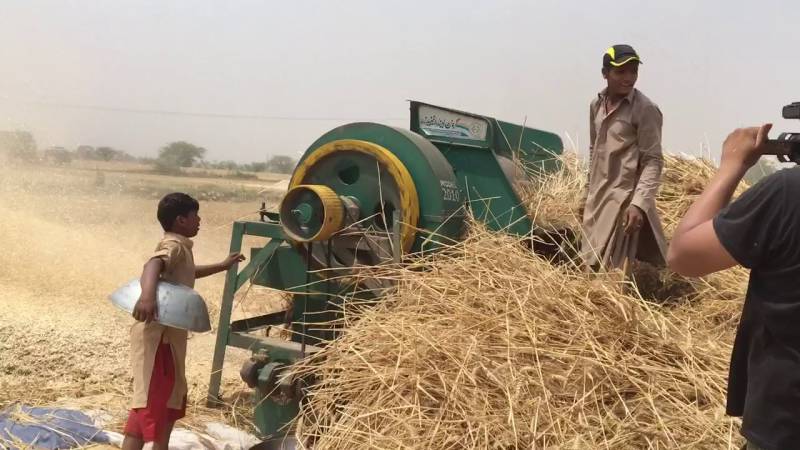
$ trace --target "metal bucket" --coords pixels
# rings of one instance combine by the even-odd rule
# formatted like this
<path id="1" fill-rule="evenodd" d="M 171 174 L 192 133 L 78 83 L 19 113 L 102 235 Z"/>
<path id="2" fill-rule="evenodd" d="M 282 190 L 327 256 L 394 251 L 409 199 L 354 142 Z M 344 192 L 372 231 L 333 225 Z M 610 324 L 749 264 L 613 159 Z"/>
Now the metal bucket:
<path id="1" fill-rule="evenodd" d="M 209 315 L 205 302 L 199 294 L 189 287 L 160 280 L 157 287 L 157 322 L 169 326 L 197 332 L 206 332 L 211 330 Z M 109 297 L 113 304 L 126 312 L 131 313 L 141 294 L 140 280 L 137 278 L 130 281 L 112 293 Z"/>

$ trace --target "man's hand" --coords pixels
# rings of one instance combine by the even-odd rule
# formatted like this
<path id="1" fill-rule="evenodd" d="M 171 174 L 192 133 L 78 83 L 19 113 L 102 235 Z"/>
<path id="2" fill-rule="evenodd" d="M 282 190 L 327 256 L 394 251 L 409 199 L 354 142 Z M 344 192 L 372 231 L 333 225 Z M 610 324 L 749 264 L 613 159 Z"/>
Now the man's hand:
<path id="1" fill-rule="evenodd" d="M 144 321 L 146 324 L 157 319 L 158 315 L 156 299 L 143 293 L 135 305 L 131 315 L 138 321 Z"/>
<path id="2" fill-rule="evenodd" d="M 239 252 L 231 254 L 222 261 L 221 266 L 226 270 L 228 269 L 235 263 L 244 261 L 246 259 L 244 255 Z"/>
<path id="3" fill-rule="evenodd" d="M 738 129 L 729 134 L 723 145 L 720 168 L 700 196 L 689 209 L 676 228 L 667 255 L 667 262 L 670 269 L 683 276 L 701 276 L 734 266 L 738 263 L 722 245 L 713 226 L 713 219 L 729 202 L 746 171 L 756 163 L 763 152 L 763 145 L 771 128 L 772 124 L 765 124 L 758 127 Z"/>
<path id="4" fill-rule="evenodd" d="M 630 205 L 627 211 L 624 223 L 624 232 L 629 235 L 639 230 L 642 226 L 644 222 L 644 215 L 641 209 L 634 205 Z"/>
<path id="5" fill-rule="evenodd" d="M 722 152 L 720 169 L 729 169 L 731 170 L 745 172 L 757 162 L 764 150 L 763 145 L 768 138 L 767 136 L 772 126 L 770 123 L 757 127 L 743 128 L 737 129 L 730 133 L 724 142 Z"/>

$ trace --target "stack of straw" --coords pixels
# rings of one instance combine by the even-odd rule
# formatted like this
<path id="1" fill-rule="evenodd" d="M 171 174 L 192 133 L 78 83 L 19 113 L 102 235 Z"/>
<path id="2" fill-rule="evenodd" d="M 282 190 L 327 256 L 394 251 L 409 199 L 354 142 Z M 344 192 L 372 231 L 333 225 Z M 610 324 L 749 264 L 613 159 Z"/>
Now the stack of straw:
<path id="1" fill-rule="evenodd" d="M 398 291 L 374 307 L 346 306 L 346 334 L 296 370 L 317 380 L 297 423 L 300 436 L 316 448 L 623 448 L 736 448 L 740 443 L 735 420 L 724 417 L 725 384 L 732 337 L 738 317 L 738 303 L 745 281 L 740 271 L 692 284 L 694 290 L 676 305 L 666 306 L 645 301 L 637 294 L 624 294 L 617 276 L 583 273 L 568 264 L 556 266 L 524 249 L 513 237 L 488 232 L 475 225 L 466 240 L 438 254 L 416 260 L 403 267 L 382 269 L 374 274 L 398 280 Z M 539 223 L 561 226 L 576 224 L 572 207 L 580 200 L 578 163 L 567 161 L 563 170 L 527 199 Z M 659 208 L 670 229 L 714 170 L 704 162 L 669 158 Z"/>

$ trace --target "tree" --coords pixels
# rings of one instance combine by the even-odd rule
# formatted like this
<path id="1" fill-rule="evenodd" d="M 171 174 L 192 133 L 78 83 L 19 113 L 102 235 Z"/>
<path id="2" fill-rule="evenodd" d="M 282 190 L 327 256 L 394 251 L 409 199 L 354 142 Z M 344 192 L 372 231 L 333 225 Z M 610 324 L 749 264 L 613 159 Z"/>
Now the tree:
<path id="1" fill-rule="evenodd" d="M 231 171 L 238 170 L 238 166 L 236 162 L 229 160 L 225 161 L 221 161 L 216 163 L 215 166 L 216 169 L 227 170 Z"/>
<path id="2" fill-rule="evenodd" d="M 276 173 L 289 174 L 293 172 L 296 163 L 291 157 L 283 155 L 276 155 L 269 159 L 266 165 L 268 171 Z"/>
<path id="3" fill-rule="evenodd" d="M 75 158 L 82 160 L 92 160 L 96 159 L 96 152 L 93 146 L 85 145 L 81 145 L 76 148 L 75 153 Z"/>
<path id="4" fill-rule="evenodd" d="M 0 154 L 6 155 L 7 158 L 14 160 L 31 161 L 37 158 L 36 142 L 32 134 L 26 131 L 17 130 L 15 131 L 0 131 Z"/>
<path id="5" fill-rule="evenodd" d="M 267 163 L 265 162 L 253 162 L 243 166 L 243 169 L 246 170 L 254 172 L 263 172 L 267 171 L 268 167 Z"/>
<path id="6" fill-rule="evenodd" d="M 148 157 L 137 157 L 139 158 L 135 158 L 135 161 L 141 164 L 150 165 L 156 164 L 157 160 L 156 158 Z"/>
<path id="7" fill-rule="evenodd" d="M 52 147 L 44 151 L 44 160 L 50 163 L 58 166 L 67 165 L 71 163 L 72 159 L 72 154 L 66 149 L 62 147 Z"/>
<path id="8" fill-rule="evenodd" d="M 159 150 L 159 162 L 167 166 L 178 167 L 191 167 L 198 160 L 204 157 L 206 150 L 203 148 L 184 141 L 173 142 Z"/>
<path id="9" fill-rule="evenodd" d="M 118 158 L 122 153 L 110 147 L 102 146 L 104 147 L 98 147 L 95 151 L 97 159 L 104 161 L 111 161 Z"/>
<path id="10" fill-rule="evenodd" d="M 103 146 L 95 148 L 88 145 L 79 145 L 74 152 L 74 156 L 76 159 L 87 160 L 112 161 L 134 161 L 137 159 L 124 151 L 115 149 L 107 146 Z"/>

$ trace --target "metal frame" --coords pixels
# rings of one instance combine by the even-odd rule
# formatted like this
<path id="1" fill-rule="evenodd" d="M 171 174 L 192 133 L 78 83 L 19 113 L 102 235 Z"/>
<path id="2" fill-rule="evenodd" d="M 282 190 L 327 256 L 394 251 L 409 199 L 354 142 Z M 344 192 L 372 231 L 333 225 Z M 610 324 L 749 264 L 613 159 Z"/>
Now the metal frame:
<path id="1" fill-rule="evenodd" d="M 286 311 L 280 311 L 265 315 L 243 319 L 231 322 L 231 317 L 235 293 L 246 283 L 261 272 L 275 255 L 277 250 L 285 243 L 286 238 L 279 223 L 273 222 L 236 221 L 233 225 L 230 249 L 230 253 L 241 252 L 244 235 L 263 237 L 271 239 L 265 247 L 254 252 L 248 264 L 240 272 L 237 262 L 227 271 L 225 286 L 223 291 L 215 349 L 212 365 L 207 400 L 209 406 L 221 404 L 219 395 L 226 348 L 229 346 L 254 351 L 265 350 L 271 359 L 284 360 L 292 360 L 299 359 L 303 353 L 300 343 L 275 338 L 254 336 L 248 333 L 274 325 L 279 325 L 284 322 Z M 306 345 L 305 354 L 319 351 L 317 347 Z M 272 285 L 277 289 L 291 290 L 294 286 Z"/>

